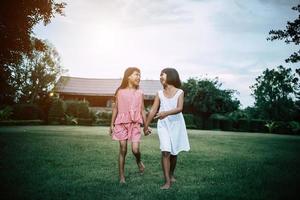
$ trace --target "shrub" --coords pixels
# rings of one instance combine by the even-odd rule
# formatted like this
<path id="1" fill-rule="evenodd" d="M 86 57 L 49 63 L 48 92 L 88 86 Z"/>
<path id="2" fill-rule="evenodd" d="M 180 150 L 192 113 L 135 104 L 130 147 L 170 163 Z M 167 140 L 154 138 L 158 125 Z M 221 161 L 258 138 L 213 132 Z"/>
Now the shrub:
<path id="1" fill-rule="evenodd" d="M 238 124 L 238 128 L 236 128 L 240 131 L 243 131 L 248 132 L 250 129 L 250 123 L 248 119 L 239 119 L 237 123 Z"/>
<path id="2" fill-rule="evenodd" d="M 112 114 L 111 112 L 101 112 L 100 114 L 99 112 L 99 117 L 98 124 L 101 125 L 105 125 L 109 126 L 111 122 Z"/>
<path id="3" fill-rule="evenodd" d="M 41 110 L 38 105 L 32 104 L 17 104 L 13 106 L 13 113 L 12 118 L 16 120 L 34 120 L 41 119 L 43 115 Z"/>
<path id="4" fill-rule="evenodd" d="M 89 106 L 88 102 L 72 100 L 67 100 L 66 102 L 65 100 L 66 109 L 66 113 L 67 115 L 76 117 L 81 118 L 90 118 L 90 115 Z"/>
<path id="5" fill-rule="evenodd" d="M 59 124 L 63 122 L 65 115 L 64 116 L 65 106 L 63 100 L 56 98 L 52 101 L 48 114 L 48 120 L 50 123 L 51 124 Z"/>
<path id="6" fill-rule="evenodd" d="M 197 127 L 195 123 L 195 120 L 193 115 L 191 114 L 183 114 L 186 126 L 186 128 L 192 129 L 196 129 Z"/>
<path id="7" fill-rule="evenodd" d="M 220 127 L 222 131 L 231 131 L 233 129 L 232 126 L 232 120 L 228 119 L 221 119 L 220 122 Z"/>
<path id="8" fill-rule="evenodd" d="M 12 116 L 13 112 L 12 113 L 13 109 L 13 108 L 9 106 L 5 106 L 4 108 L 0 110 L 0 121 L 5 120 L 11 119 L 9 118 Z"/>
<path id="9" fill-rule="evenodd" d="M 265 125 L 268 129 L 269 133 L 273 133 L 275 128 L 279 127 L 278 126 L 278 124 L 274 121 L 269 121 L 271 122 L 267 122 Z"/>
<path id="10" fill-rule="evenodd" d="M 78 118 L 77 120 L 79 125 L 92 125 L 92 119 L 90 118 Z"/>
<path id="11" fill-rule="evenodd" d="M 65 123 L 68 125 L 77 125 L 78 123 L 78 119 L 73 116 L 72 116 L 65 114 Z"/>
<path id="12" fill-rule="evenodd" d="M 249 121 L 249 131 L 254 132 L 268 132 L 268 130 L 266 126 L 265 127 L 266 121 L 257 119 L 253 119 Z"/>
<path id="13" fill-rule="evenodd" d="M 292 134 L 292 129 L 289 123 L 287 122 L 280 121 L 276 122 L 276 127 L 274 129 L 274 133 L 281 134 Z"/>
<path id="14" fill-rule="evenodd" d="M 86 102 L 80 101 L 78 103 L 78 116 L 79 118 L 83 118 L 87 119 L 90 118 L 89 103 L 85 101 Z"/>
<path id="15" fill-rule="evenodd" d="M 292 121 L 290 122 L 289 123 L 289 127 L 290 125 L 293 134 L 300 134 L 300 123 L 296 121 Z"/>
<path id="16" fill-rule="evenodd" d="M 207 129 L 222 130 L 229 130 L 231 126 L 229 124 L 228 126 L 229 120 L 226 116 L 225 116 L 221 114 L 215 113 L 217 114 L 212 114 L 209 119 L 206 126 L 209 128 Z"/>

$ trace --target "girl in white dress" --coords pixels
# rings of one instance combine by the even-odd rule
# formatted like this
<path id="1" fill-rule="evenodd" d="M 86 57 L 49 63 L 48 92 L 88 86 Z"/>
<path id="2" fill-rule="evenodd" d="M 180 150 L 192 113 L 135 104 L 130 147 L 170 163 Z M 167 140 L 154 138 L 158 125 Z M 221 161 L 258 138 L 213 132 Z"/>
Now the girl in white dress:
<path id="1" fill-rule="evenodd" d="M 182 114 L 184 98 L 184 94 L 183 90 L 179 89 L 181 86 L 181 84 L 178 72 L 172 68 L 166 68 L 161 71 L 160 78 L 161 83 L 164 89 L 159 91 L 156 96 L 150 112 L 145 124 L 144 129 L 145 134 L 148 134 L 149 130 L 149 124 L 153 118 L 158 118 L 157 127 L 158 134 L 160 143 L 160 147 L 162 154 L 162 166 L 165 182 L 161 189 L 170 189 L 171 183 L 176 181 L 174 174 L 175 169 L 177 160 L 177 156 L 180 151 L 189 151 L 190 147 L 189 143 L 184 119 Z M 158 107 L 159 109 L 157 114 Z"/>

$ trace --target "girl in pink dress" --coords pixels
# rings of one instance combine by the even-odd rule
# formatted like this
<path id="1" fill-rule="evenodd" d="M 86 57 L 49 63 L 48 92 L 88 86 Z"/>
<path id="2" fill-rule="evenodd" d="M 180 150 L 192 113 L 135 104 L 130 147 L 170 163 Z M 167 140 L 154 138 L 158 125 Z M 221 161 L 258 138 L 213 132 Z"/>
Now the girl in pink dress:
<path id="1" fill-rule="evenodd" d="M 146 119 L 146 115 L 144 109 L 144 99 L 143 92 L 139 89 L 140 77 L 140 70 L 134 67 L 126 68 L 122 82 L 120 86 L 116 91 L 115 96 L 115 104 L 112 111 L 112 117 L 110 129 L 110 133 L 113 140 L 119 141 L 120 148 L 119 155 L 119 171 L 120 183 L 125 183 L 124 167 L 125 163 L 125 159 L 127 152 L 127 141 L 131 141 L 132 152 L 136 159 L 137 164 L 140 172 L 143 173 L 145 168 L 144 164 L 141 160 L 141 154 L 139 148 L 140 141 L 141 137 L 141 130 L 140 125 L 144 123 Z"/>

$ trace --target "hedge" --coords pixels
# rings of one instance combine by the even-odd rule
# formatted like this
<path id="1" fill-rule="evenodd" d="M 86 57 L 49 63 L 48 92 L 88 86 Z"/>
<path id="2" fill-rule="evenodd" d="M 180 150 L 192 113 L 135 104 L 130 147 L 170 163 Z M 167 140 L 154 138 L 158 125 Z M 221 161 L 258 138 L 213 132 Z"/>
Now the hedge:
<path id="1" fill-rule="evenodd" d="M 35 120 L 42 119 L 43 117 L 43 112 L 39 107 L 38 105 L 32 104 L 17 104 L 12 106 L 13 109 L 12 114 L 12 119 L 17 120 Z"/>

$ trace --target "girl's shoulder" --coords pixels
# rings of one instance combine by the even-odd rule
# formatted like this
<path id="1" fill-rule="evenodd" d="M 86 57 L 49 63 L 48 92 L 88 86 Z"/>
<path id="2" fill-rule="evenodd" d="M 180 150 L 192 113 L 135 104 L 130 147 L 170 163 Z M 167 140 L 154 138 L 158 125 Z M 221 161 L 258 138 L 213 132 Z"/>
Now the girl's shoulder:
<path id="1" fill-rule="evenodd" d="M 143 93 L 144 95 L 143 90 L 139 89 L 134 90 L 126 88 L 122 89 L 120 89 L 118 93 L 123 94 L 138 94 L 143 95 Z"/>
<path id="2" fill-rule="evenodd" d="M 180 95 L 185 93 L 184 92 L 182 89 L 178 88 L 177 89 L 179 90 L 177 90 L 175 95 L 173 95 L 177 97 L 178 99 Z"/>
<path id="3" fill-rule="evenodd" d="M 137 89 L 137 92 L 141 94 L 145 94 L 144 93 L 142 89 Z"/>
<path id="4" fill-rule="evenodd" d="M 158 97 L 161 98 L 163 94 L 163 89 L 159 90 L 157 92 Z"/>
<path id="5" fill-rule="evenodd" d="M 178 89 L 177 92 L 177 93 L 181 94 L 185 92 L 181 89 L 179 88 L 176 89 Z"/>
<path id="6" fill-rule="evenodd" d="M 184 92 L 182 89 L 178 88 L 177 87 L 177 91 L 176 89 L 175 95 L 179 94 L 180 96 L 181 93 L 185 93 Z M 160 90 L 156 93 L 159 95 L 163 94 L 164 92 L 163 88 L 162 90 Z"/>

